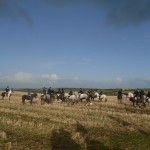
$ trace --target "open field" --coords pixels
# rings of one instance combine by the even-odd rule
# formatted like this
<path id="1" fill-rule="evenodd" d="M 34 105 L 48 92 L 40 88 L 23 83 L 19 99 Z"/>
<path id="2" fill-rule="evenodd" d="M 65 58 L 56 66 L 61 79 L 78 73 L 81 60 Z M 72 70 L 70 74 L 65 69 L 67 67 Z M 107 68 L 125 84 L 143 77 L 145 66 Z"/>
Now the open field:
<path id="1" fill-rule="evenodd" d="M 54 103 L 41 105 L 40 102 L 39 95 L 35 102 L 31 107 L 29 102 L 24 106 L 22 105 L 21 100 L 21 96 L 27 93 L 21 92 L 16 92 L 12 95 L 10 103 L 6 96 L 5 99 L 0 101 L 0 150 L 10 149 L 13 150 L 125 150 L 150 150 L 150 105 L 145 108 L 133 108 L 131 102 L 125 99 L 122 104 L 118 104 L 116 96 L 108 96 L 108 102 L 104 102 L 94 101 L 93 105 L 89 106 L 79 103 L 75 105 L 69 106 L 65 103 L 61 103 L 56 101 Z"/>

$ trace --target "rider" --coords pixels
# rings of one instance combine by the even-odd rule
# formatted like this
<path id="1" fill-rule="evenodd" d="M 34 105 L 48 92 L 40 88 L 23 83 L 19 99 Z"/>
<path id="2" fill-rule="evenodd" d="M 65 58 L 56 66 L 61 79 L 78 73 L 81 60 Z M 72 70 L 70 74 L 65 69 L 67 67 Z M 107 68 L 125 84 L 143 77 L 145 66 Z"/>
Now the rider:
<path id="1" fill-rule="evenodd" d="M 64 89 L 62 87 L 61 92 L 61 94 L 64 95 Z"/>
<path id="2" fill-rule="evenodd" d="M 122 90 L 121 88 L 118 92 L 117 99 L 118 97 L 118 102 L 121 102 L 122 98 Z"/>
<path id="3" fill-rule="evenodd" d="M 134 93 L 134 97 L 137 97 L 135 98 L 139 97 L 140 93 L 139 89 L 137 88 L 135 92 Z"/>
<path id="4" fill-rule="evenodd" d="M 70 96 L 73 95 L 73 92 L 71 88 L 69 94 Z"/>
<path id="5" fill-rule="evenodd" d="M 6 96 L 7 96 L 10 89 L 9 90 L 9 86 L 7 86 L 5 90 L 6 92 Z"/>
<path id="6" fill-rule="evenodd" d="M 61 89 L 59 88 L 57 93 L 60 94 L 61 94 Z"/>
<path id="7" fill-rule="evenodd" d="M 45 95 L 46 95 L 46 88 L 44 86 L 43 89 L 42 93 Z"/>
<path id="8" fill-rule="evenodd" d="M 143 98 L 145 94 L 144 90 L 142 89 L 140 92 L 140 98 Z"/>
<path id="9" fill-rule="evenodd" d="M 99 94 L 102 95 L 103 94 L 103 90 L 101 89 Z"/>
<path id="10" fill-rule="evenodd" d="M 52 91 L 51 86 L 48 90 L 48 94 L 51 94 Z"/>
<path id="11" fill-rule="evenodd" d="M 84 93 L 82 88 L 80 88 L 78 93 L 83 94 Z"/>
<path id="12" fill-rule="evenodd" d="M 9 86 L 7 86 L 5 90 L 7 94 L 8 93 L 9 89 L 10 91 Z"/>
<path id="13" fill-rule="evenodd" d="M 64 100 L 64 89 L 62 87 L 60 95 L 62 100 Z"/>

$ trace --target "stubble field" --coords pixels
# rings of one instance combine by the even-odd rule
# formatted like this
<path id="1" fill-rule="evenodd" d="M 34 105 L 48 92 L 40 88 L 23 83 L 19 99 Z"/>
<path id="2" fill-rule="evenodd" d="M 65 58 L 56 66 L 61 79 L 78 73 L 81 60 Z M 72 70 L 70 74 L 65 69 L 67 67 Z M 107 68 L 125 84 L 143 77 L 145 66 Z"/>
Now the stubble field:
<path id="1" fill-rule="evenodd" d="M 6 96 L 4 100 L 0 100 L 0 149 L 3 150 L 7 149 L 16 150 L 125 150 L 150 150 L 150 105 L 145 108 L 138 108 L 140 107 L 133 108 L 131 102 L 128 100 L 124 99 L 123 104 L 118 104 L 116 96 L 108 96 L 108 102 L 102 102 L 96 101 L 92 102 L 92 105 L 86 107 L 84 103 L 80 103 L 70 106 L 66 106 L 68 104 L 55 101 L 51 104 L 47 104 L 41 105 L 40 100 L 40 93 L 32 106 L 27 102 L 25 106 L 22 105 L 21 100 L 21 96 L 27 93 L 19 92 L 15 91 L 12 96 L 10 102 Z"/>

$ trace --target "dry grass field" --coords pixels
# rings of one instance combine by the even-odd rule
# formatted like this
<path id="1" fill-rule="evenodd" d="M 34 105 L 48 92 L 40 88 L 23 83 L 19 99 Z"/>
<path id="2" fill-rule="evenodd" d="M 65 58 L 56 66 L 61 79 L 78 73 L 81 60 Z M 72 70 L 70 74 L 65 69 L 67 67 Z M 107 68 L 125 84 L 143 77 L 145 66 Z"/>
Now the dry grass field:
<path id="1" fill-rule="evenodd" d="M 55 101 L 51 104 L 47 104 L 41 105 L 40 100 L 40 93 L 31 107 L 29 102 L 24 106 L 22 105 L 21 100 L 21 96 L 27 93 L 19 92 L 15 91 L 12 96 L 10 102 L 6 96 L 4 100 L 0 100 L 0 150 L 68 150 L 135 150 L 150 150 L 150 105 L 145 108 L 138 108 L 140 107 L 133 108 L 131 102 L 125 99 L 122 104 L 118 104 L 116 96 L 108 96 L 108 102 L 102 102 L 96 101 L 92 102 L 92 105 L 86 107 L 84 103 L 80 103 L 70 106 L 66 106 L 68 104 Z"/>

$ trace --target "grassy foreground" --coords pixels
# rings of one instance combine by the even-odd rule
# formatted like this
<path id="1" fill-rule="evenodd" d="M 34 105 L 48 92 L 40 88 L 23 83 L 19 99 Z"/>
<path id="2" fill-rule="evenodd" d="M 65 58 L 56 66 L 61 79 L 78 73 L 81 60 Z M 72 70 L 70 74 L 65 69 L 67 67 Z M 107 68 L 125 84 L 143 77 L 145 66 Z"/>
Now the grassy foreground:
<path id="1" fill-rule="evenodd" d="M 34 101 L 38 102 L 32 105 L 31 107 L 29 103 L 22 107 L 21 100 L 21 96 L 26 93 L 20 92 L 16 92 L 12 95 L 10 103 L 6 97 L 5 100 L 0 100 L 0 150 L 68 150 L 135 150 L 150 150 L 150 107 L 142 108 L 133 108 L 131 103 L 127 100 L 124 100 L 122 104 L 118 104 L 116 96 L 108 96 L 108 102 L 102 102 L 94 101 L 92 106 L 86 106 L 80 103 L 72 106 L 67 106 L 67 104 L 58 102 L 55 101 L 53 104 L 47 105 L 49 104 L 41 105 L 40 102 L 39 97 Z"/>

